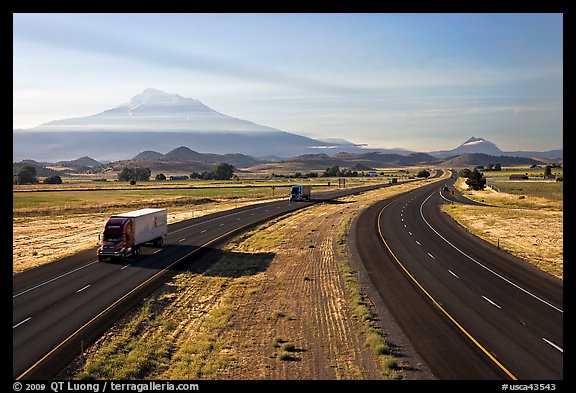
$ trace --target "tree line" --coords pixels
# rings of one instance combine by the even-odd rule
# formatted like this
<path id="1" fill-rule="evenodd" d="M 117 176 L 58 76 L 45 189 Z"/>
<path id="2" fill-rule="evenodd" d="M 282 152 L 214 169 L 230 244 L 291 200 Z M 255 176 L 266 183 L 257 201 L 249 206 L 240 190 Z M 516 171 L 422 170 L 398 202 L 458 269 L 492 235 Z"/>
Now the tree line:
<path id="1" fill-rule="evenodd" d="M 236 170 L 234 166 L 226 163 L 221 163 L 212 171 L 206 171 L 201 173 L 193 172 L 189 177 L 193 179 L 216 180 L 230 180 L 235 176 L 234 171 Z M 129 182 L 134 185 L 139 181 L 149 181 L 151 174 L 150 168 L 142 167 L 124 167 L 117 175 L 118 181 Z M 13 184 L 39 184 L 36 167 L 31 165 L 26 165 L 20 169 L 13 179 Z M 55 175 L 47 177 L 43 180 L 43 184 L 62 184 L 61 176 Z M 155 176 L 156 180 L 166 180 L 166 176 L 162 173 Z"/>
<path id="2" fill-rule="evenodd" d="M 14 176 L 13 180 L 13 184 L 38 184 L 40 183 L 37 177 L 37 167 L 30 165 L 26 165 L 19 170 L 18 174 Z M 43 184 L 62 184 L 62 180 L 60 176 L 56 175 L 45 177 Z"/>
<path id="3" fill-rule="evenodd" d="M 236 169 L 234 166 L 227 163 L 221 163 L 212 171 L 205 171 L 201 173 L 195 172 L 191 173 L 189 177 L 192 179 L 215 180 L 231 180 L 234 176 L 234 172 Z M 134 184 L 138 181 L 148 181 L 151 175 L 151 171 L 149 168 L 137 167 L 132 168 L 126 167 L 118 174 L 118 181 L 127 181 Z M 160 173 L 155 176 L 155 180 L 167 180 L 165 174 Z"/>

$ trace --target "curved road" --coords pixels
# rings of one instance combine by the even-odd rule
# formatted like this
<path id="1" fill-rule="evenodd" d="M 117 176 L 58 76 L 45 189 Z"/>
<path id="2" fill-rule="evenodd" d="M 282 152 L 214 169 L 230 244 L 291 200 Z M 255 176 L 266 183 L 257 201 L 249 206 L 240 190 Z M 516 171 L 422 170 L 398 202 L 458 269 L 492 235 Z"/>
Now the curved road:
<path id="1" fill-rule="evenodd" d="M 356 234 L 357 249 L 374 287 L 378 290 L 386 305 L 416 350 L 438 379 L 512 379 L 563 380 L 563 282 L 532 267 L 526 263 L 468 233 L 440 210 L 439 203 L 450 203 L 453 197 L 461 202 L 472 202 L 443 188 L 447 186 L 451 191 L 453 180 L 443 180 L 380 202 L 365 210 L 358 219 Z"/>
<path id="2" fill-rule="evenodd" d="M 381 184 L 316 194 L 313 202 L 291 203 L 285 200 L 249 206 L 214 214 L 169 225 L 163 248 L 142 247 L 140 257 L 116 263 L 97 262 L 95 248 L 14 276 L 13 283 L 13 377 L 17 379 L 45 379 L 52 378 L 80 353 L 82 347 L 94 342 L 111 325 L 141 299 L 160 285 L 179 269 L 193 261 L 202 252 L 218 244 L 232 235 L 277 216 L 308 206 L 312 203 L 387 186 Z"/>

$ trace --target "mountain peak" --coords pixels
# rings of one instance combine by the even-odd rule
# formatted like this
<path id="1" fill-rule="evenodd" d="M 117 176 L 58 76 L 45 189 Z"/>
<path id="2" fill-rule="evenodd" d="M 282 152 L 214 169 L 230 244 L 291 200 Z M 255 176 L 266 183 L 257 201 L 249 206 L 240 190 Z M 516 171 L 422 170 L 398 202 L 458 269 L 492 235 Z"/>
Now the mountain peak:
<path id="1" fill-rule="evenodd" d="M 465 142 L 464 141 L 464 145 L 469 144 L 480 142 L 488 142 L 483 138 L 477 138 L 474 136 L 473 136 L 470 138 Z"/>
<path id="2" fill-rule="evenodd" d="M 177 94 L 172 94 L 153 88 L 147 88 L 141 93 L 136 95 L 125 104 L 113 109 L 114 112 L 118 111 L 127 112 L 129 116 L 148 115 L 165 114 L 169 113 L 184 116 L 194 113 L 208 113 L 213 114 L 217 112 L 206 106 L 199 101 L 191 98 L 185 98 Z"/>
<path id="3" fill-rule="evenodd" d="M 493 155 L 501 155 L 503 152 L 493 143 L 483 138 L 478 138 L 473 136 L 465 142 L 456 148 L 451 151 L 450 150 L 451 154 L 476 153 L 481 153 Z"/>

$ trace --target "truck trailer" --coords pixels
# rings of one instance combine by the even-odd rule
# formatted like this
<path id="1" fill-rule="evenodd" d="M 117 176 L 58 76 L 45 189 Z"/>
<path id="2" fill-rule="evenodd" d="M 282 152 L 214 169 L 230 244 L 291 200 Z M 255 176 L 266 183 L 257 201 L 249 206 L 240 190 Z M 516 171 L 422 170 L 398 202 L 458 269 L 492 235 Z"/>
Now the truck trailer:
<path id="1" fill-rule="evenodd" d="M 289 196 L 289 201 L 307 201 L 311 199 L 311 186 L 309 185 L 293 185 L 291 188 Z"/>
<path id="2" fill-rule="evenodd" d="M 131 256 L 136 256 L 140 254 L 140 246 L 151 242 L 155 247 L 159 247 L 163 244 L 163 240 L 167 233 L 167 209 L 157 209 L 147 208 L 125 213 L 113 215 L 109 217 L 105 225 L 101 238 L 101 245 L 97 251 L 97 256 L 100 261 L 109 258 L 118 258 L 122 259 Z"/>

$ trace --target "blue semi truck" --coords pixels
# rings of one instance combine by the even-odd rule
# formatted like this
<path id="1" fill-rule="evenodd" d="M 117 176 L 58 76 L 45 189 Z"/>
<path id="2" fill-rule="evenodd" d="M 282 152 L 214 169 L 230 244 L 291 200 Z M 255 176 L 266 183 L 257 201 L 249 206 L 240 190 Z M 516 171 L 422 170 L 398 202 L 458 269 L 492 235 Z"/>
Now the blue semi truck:
<path id="1" fill-rule="evenodd" d="M 293 185 L 291 188 L 289 196 L 289 200 L 290 202 L 295 201 L 309 201 L 311 198 L 311 186 L 309 185 Z"/>

